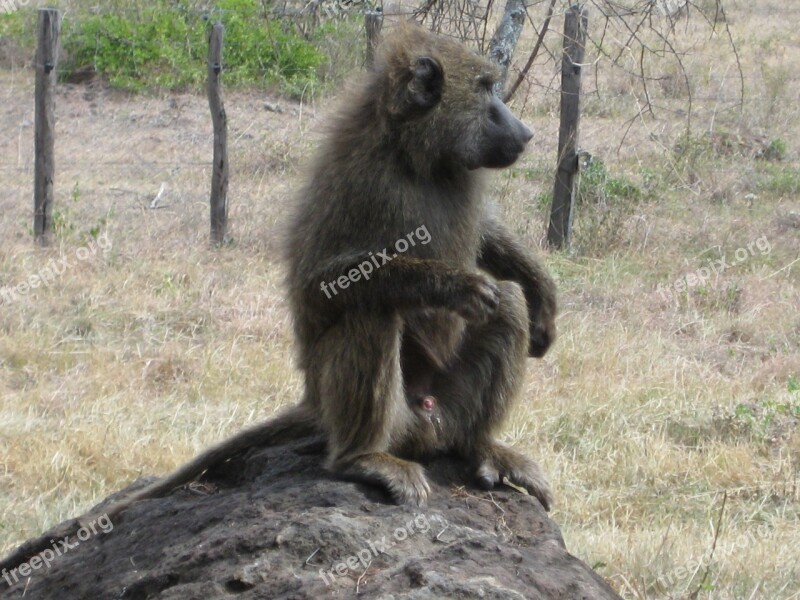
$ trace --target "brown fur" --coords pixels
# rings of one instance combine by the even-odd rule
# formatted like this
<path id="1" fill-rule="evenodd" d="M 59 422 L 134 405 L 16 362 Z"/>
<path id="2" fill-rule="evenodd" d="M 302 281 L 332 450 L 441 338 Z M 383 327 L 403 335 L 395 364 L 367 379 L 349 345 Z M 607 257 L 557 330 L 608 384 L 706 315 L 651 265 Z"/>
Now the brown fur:
<path id="1" fill-rule="evenodd" d="M 485 155 L 487 120 L 494 100 L 488 92 L 496 76 L 493 66 L 457 43 L 406 25 L 386 40 L 374 71 L 348 96 L 316 158 L 290 224 L 286 256 L 300 367 L 304 370 L 307 384 L 303 405 L 317 416 L 329 439 L 328 466 L 336 472 L 383 484 L 399 502 L 423 503 L 429 492 L 421 466 L 405 460 L 440 451 L 456 452 L 472 463 L 482 484 L 489 488 L 505 477 L 537 496 L 548 507 L 551 493 L 538 465 L 493 440 L 521 386 L 526 355 L 542 356 L 554 338 L 555 298 L 553 281 L 533 257 L 501 225 L 483 199 L 483 166 L 507 166 L 517 158 Z M 422 225 L 430 234 L 429 244 L 413 246 L 363 279 L 331 293 L 320 286 L 348 273 L 372 253 L 389 248 Z M 418 399 L 430 392 L 438 401 L 432 415 L 419 410 Z M 527 142 L 528 130 L 510 116 L 509 131 Z M 443 80 L 438 83 L 429 61 L 440 66 Z"/>
<path id="2" fill-rule="evenodd" d="M 553 282 L 541 265 L 499 222 L 483 196 L 484 167 L 503 167 L 513 163 L 531 135 L 490 92 L 497 75 L 492 64 L 455 42 L 429 34 L 412 25 L 403 25 L 384 42 L 375 67 L 345 98 L 301 190 L 288 229 L 285 257 L 288 267 L 288 285 L 299 359 L 307 384 L 302 402 L 276 419 L 253 427 L 205 452 L 173 474 L 108 508 L 110 518 L 137 500 L 162 495 L 250 447 L 273 444 L 304 435 L 324 433 L 328 441 L 328 465 L 334 472 L 382 484 L 398 502 L 424 503 L 430 491 L 422 467 L 413 460 L 438 452 L 454 452 L 470 462 L 481 485 L 491 487 L 506 478 L 534 494 L 548 509 L 553 497 L 538 465 L 494 440 L 520 390 L 527 356 L 542 356 L 555 337 L 556 300 Z M 430 243 L 411 246 L 408 251 L 373 271 L 370 279 L 356 282 L 328 297 L 320 285 L 337 279 L 374 254 L 424 226 L 430 235 Z M 432 411 L 421 408 L 421 398 L 430 395 L 436 400 Z"/>

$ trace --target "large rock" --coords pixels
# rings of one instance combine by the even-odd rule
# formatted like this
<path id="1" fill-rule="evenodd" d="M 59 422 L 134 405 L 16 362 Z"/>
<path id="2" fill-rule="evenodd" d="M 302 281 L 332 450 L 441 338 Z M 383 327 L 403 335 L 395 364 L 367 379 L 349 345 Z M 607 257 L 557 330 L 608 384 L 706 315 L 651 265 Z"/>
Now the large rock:
<path id="1" fill-rule="evenodd" d="M 206 475 L 203 482 L 175 492 L 169 497 L 137 503 L 111 523 L 100 520 L 93 529 L 83 530 L 79 543 L 51 559 L 49 567 L 29 560 L 30 575 L 10 587 L 0 578 L 0 598 L 91 600 L 158 599 L 168 600 L 365 598 L 430 600 L 448 598 L 516 599 L 619 599 L 603 579 L 566 551 L 560 532 L 535 499 L 509 489 L 486 493 L 463 485 L 466 479 L 461 465 L 445 458 L 428 465 L 433 495 L 426 508 L 395 507 L 379 488 L 335 479 L 320 468 L 322 445 L 309 440 L 287 447 L 256 450 Z"/>

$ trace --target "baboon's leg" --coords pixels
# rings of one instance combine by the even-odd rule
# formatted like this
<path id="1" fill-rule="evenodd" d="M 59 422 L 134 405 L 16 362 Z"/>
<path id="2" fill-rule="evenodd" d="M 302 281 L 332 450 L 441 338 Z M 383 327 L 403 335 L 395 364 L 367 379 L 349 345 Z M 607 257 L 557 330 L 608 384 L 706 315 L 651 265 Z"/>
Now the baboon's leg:
<path id="1" fill-rule="evenodd" d="M 549 486 L 538 464 L 493 438 L 503 424 L 522 387 L 529 342 L 529 330 L 527 305 L 520 286 L 514 282 L 503 281 L 497 283 L 501 293 L 499 307 L 491 321 L 481 325 L 470 325 L 467 329 L 462 345 L 449 368 L 435 377 L 432 392 L 440 404 L 444 422 L 442 429 L 450 437 L 451 447 L 474 465 L 479 483 L 489 489 L 505 478 L 535 495 L 548 510 L 552 500 Z"/>
<path id="2" fill-rule="evenodd" d="M 328 467 L 341 475 L 379 484 L 386 488 L 397 502 L 421 504 L 427 499 L 429 488 L 421 465 L 390 454 L 413 418 L 411 410 L 406 403 L 400 367 L 400 319 L 394 315 L 372 314 L 345 314 L 335 326 L 329 329 L 315 346 L 318 362 L 319 399 L 323 422 L 328 429 L 329 448 Z"/>

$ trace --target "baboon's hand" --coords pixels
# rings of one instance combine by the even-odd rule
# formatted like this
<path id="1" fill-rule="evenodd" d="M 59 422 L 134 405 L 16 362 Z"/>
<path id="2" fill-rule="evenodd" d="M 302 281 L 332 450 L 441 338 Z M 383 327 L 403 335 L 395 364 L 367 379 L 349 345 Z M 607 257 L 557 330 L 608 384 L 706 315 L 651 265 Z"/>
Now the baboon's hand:
<path id="1" fill-rule="evenodd" d="M 481 323 L 487 321 L 495 312 L 499 305 L 500 292 L 496 284 L 487 276 L 480 274 L 469 274 L 464 277 L 462 288 L 456 292 L 454 310 L 468 321 Z"/>
<path id="2" fill-rule="evenodd" d="M 528 355 L 531 357 L 540 358 L 544 356 L 556 338 L 556 331 L 554 318 L 549 315 L 547 317 L 531 320 L 529 327 L 530 335 Z"/>

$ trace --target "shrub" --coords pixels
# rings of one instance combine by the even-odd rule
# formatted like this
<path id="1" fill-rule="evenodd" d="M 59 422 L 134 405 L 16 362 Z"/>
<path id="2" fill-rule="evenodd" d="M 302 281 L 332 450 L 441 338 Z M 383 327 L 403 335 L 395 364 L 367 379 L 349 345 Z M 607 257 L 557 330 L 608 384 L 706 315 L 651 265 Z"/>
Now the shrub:
<path id="1" fill-rule="evenodd" d="M 800 169 L 789 167 L 785 167 L 781 168 L 776 165 L 769 165 L 759 186 L 759 190 L 775 194 L 779 196 L 794 196 L 800 193 Z"/>
<path id="2" fill-rule="evenodd" d="M 763 157 L 765 160 L 774 161 L 782 161 L 786 158 L 787 150 L 787 145 L 785 141 L 779 138 L 777 138 L 770 141 L 764 152 Z"/>
<path id="3" fill-rule="evenodd" d="M 35 38 L 36 14 L 31 11 L 18 10 L 14 12 L 6 13 L 0 12 L 0 67 L 20 67 L 30 65 L 35 53 Z"/>
<path id="4" fill-rule="evenodd" d="M 117 13 L 78 15 L 64 21 L 62 76 L 68 79 L 76 70 L 91 66 L 115 87 L 136 91 L 146 89 L 164 89 L 173 90 L 199 87 L 206 79 L 207 37 L 210 22 L 220 20 L 226 27 L 223 57 L 226 71 L 225 82 L 231 85 L 276 85 L 287 94 L 298 96 L 319 84 L 317 70 L 325 61 L 325 56 L 299 34 L 291 24 L 269 18 L 257 0 L 219 0 L 209 11 L 196 10 L 184 0 L 173 1 L 159 0 L 138 11 L 121 11 Z"/>

